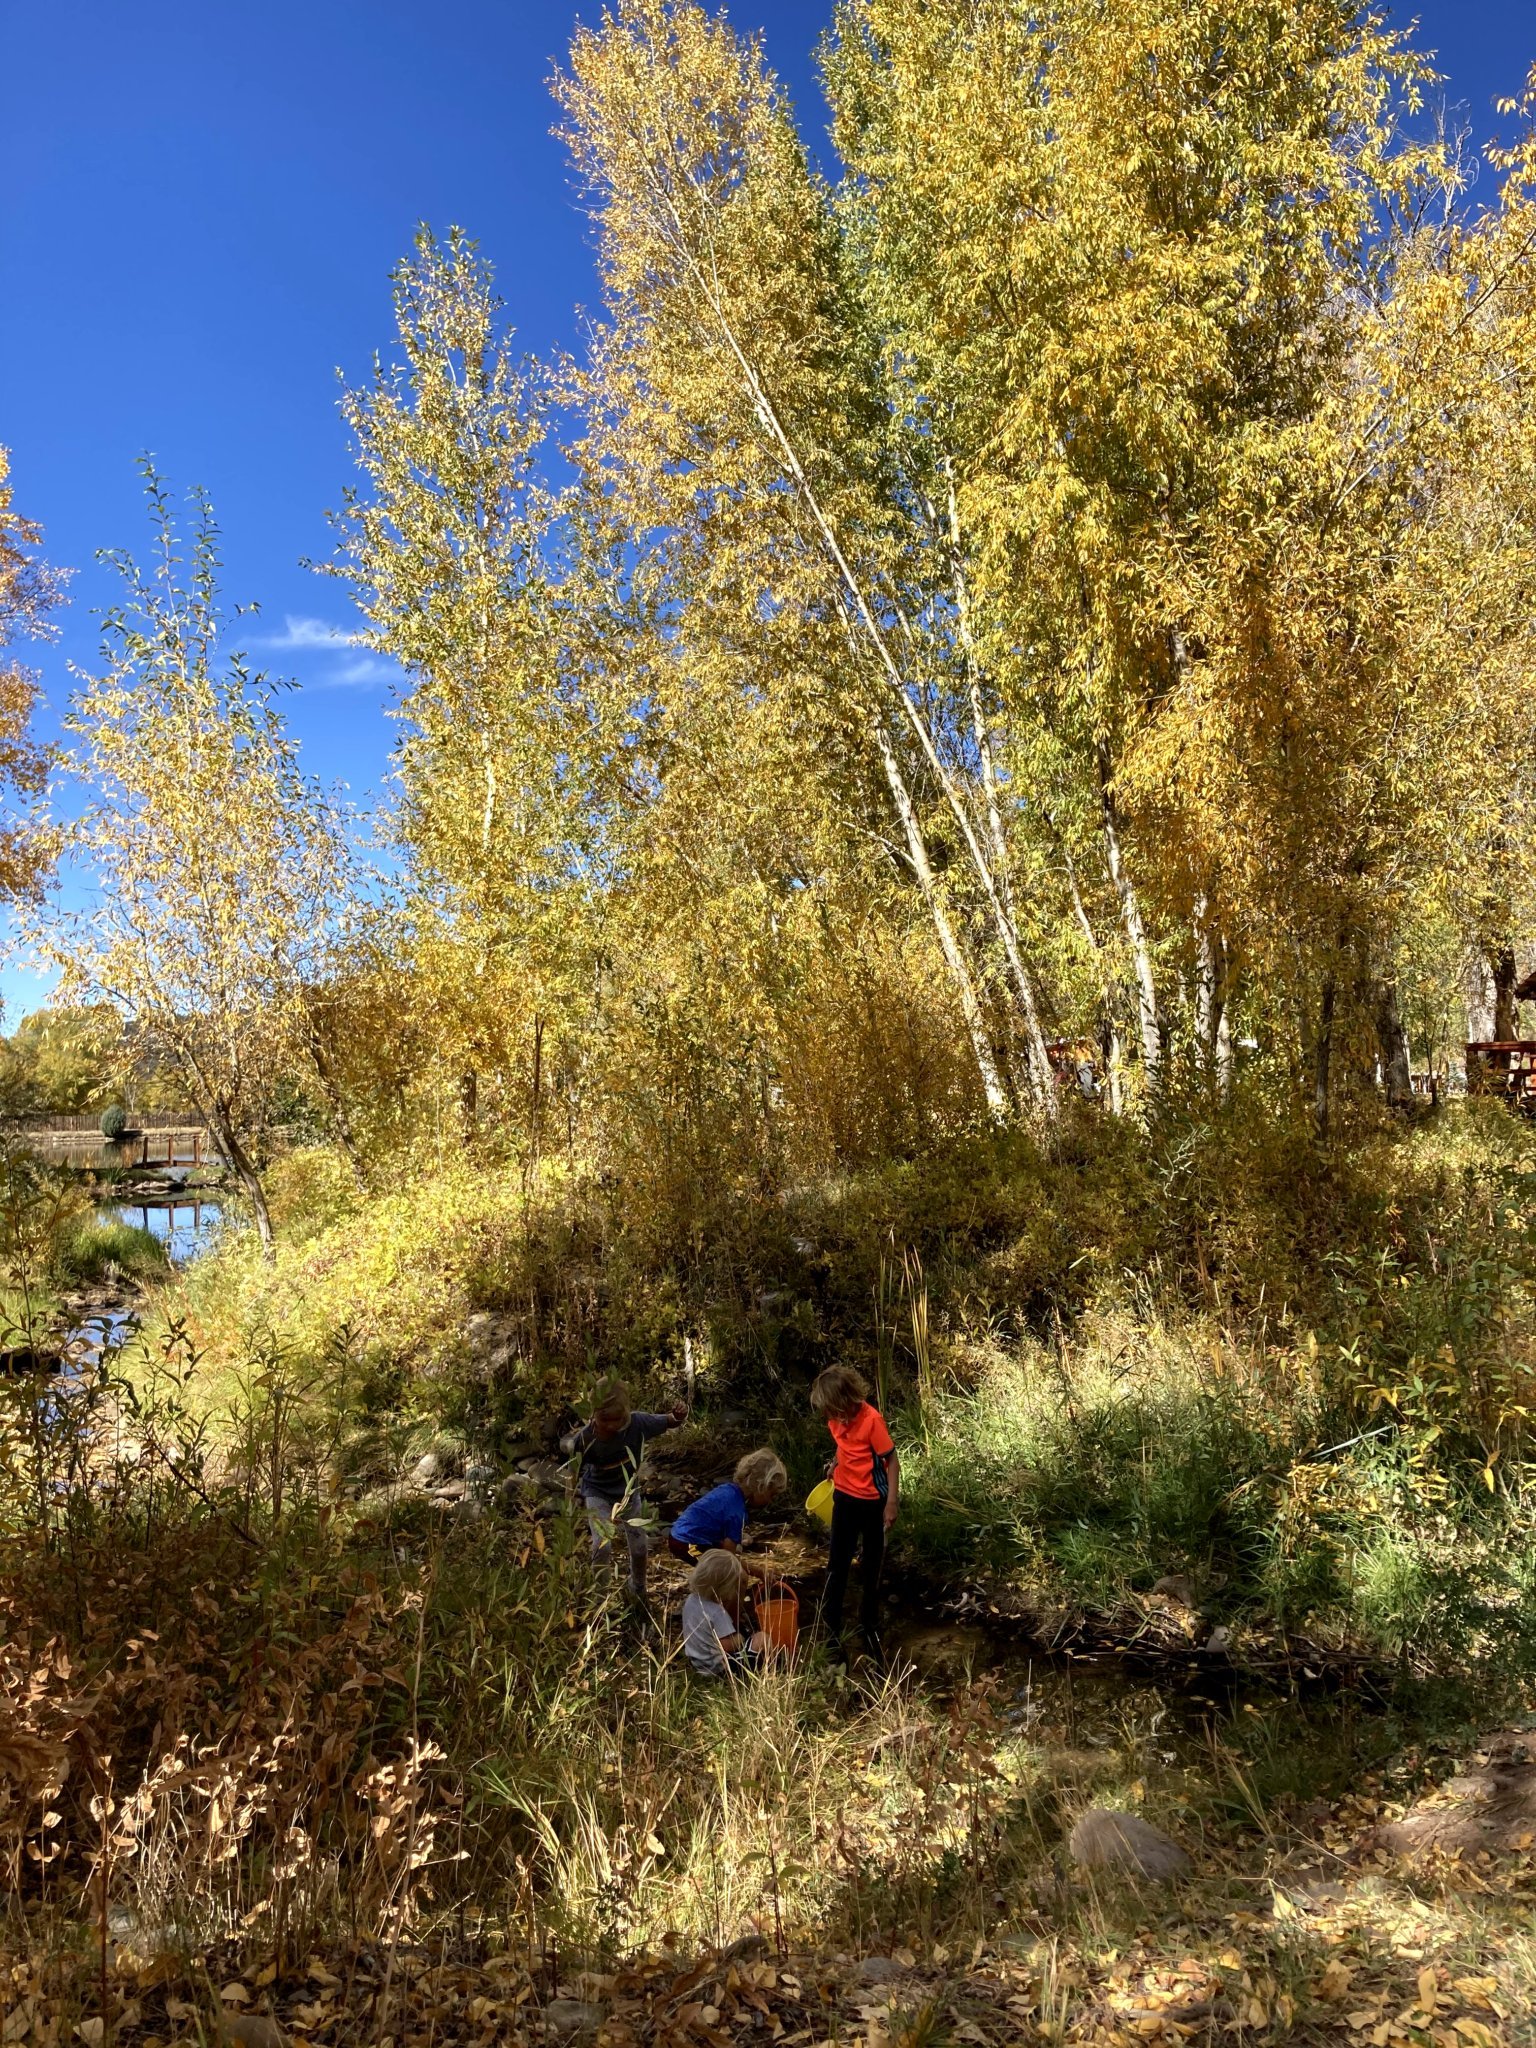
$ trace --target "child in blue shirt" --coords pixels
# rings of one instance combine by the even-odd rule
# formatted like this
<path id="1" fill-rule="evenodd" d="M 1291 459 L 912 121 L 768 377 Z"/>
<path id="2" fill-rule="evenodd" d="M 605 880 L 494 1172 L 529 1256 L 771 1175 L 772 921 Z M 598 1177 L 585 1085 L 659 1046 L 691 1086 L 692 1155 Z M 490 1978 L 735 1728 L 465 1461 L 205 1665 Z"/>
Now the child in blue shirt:
<path id="1" fill-rule="evenodd" d="M 788 1485 L 785 1467 L 771 1449 L 763 1448 L 747 1454 L 736 1465 L 733 1479 L 711 1490 L 688 1506 L 673 1525 L 669 1537 L 670 1553 L 690 1562 L 705 1551 L 716 1549 L 736 1553 L 742 1544 L 749 1509 L 764 1509 Z"/>

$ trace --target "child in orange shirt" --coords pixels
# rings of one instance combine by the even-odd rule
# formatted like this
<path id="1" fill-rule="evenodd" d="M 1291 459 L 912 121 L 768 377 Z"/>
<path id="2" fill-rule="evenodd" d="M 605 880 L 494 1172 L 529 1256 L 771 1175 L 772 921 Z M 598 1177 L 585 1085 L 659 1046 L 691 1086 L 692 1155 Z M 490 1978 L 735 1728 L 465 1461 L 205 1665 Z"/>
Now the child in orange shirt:
<path id="1" fill-rule="evenodd" d="M 811 1390 L 812 1411 L 825 1419 L 837 1447 L 831 1469 L 834 1491 L 829 1565 L 821 1612 L 831 1645 L 840 1646 L 843 1608 L 849 1571 L 856 1553 L 860 1554 L 862 1583 L 860 1609 L 861 1634 L 870 1656 L 879 1657 L 879 1582 L 887 1532 L 896 1521 L 899 1499 L 899 1461 L 884 1419 L 868 1399 L 869 1385 L 855 1369 L 841 1365 L 820 1373 Z"/>

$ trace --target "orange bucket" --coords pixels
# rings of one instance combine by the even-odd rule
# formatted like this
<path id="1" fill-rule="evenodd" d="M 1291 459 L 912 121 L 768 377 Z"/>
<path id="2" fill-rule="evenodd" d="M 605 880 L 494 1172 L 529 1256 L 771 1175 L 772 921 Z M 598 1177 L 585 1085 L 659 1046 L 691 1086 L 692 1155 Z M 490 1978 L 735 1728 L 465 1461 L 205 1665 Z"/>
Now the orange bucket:
<path id="1" fill-rule="evenodd" d="M 798 1635 L 799 1600 L 793 1589 L 781 1584 L 771 1593 L 766 1591 L 758 1596 L 755 1603 L 758 1625 L 771 1648 L 791 1657 L 795 1651 Z"/>

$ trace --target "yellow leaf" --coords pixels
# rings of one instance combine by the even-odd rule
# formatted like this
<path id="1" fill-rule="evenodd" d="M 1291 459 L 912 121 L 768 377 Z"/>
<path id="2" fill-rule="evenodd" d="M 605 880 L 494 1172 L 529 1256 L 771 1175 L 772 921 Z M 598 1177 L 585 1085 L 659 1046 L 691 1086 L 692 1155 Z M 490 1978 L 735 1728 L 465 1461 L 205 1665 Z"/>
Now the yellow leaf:
<path id="1" fill-rule="evenodd" d="M 1503 2037 L 1500 2032 L 1473 2018 L 1462 2016 L 1455 2019 L 1453 2023 L 1456 2032 L 1473 2048 L 1502 2048 Z"/>
<path id="2" fill-rule="evenodd" d="M 1327 2002 L 1340 2002 L 1347 1995 L 1353 1972 L 1339 1960 L 1330 1960 L 1317 1983 L 1317 1995 Z"/>
<path id="3" fill-rule="evenodd" d="M 1489 1976 L 1465 1976 L 1453 1980 L 1452 1988 L 1465 2002 L 1482 2007 L 1488 2007 L 1493 1994 L 1498 1990 L 1498 1980 Z"/>
<path id="4" fill-rule="evenodd" d="M 1418 2002 L 1421 2009 L 1427 2014 L 1433 2014 L 1438 1993 L 1438 1976 L 1433 1966 L 1425 1966 L 1418 1974 Z"/>

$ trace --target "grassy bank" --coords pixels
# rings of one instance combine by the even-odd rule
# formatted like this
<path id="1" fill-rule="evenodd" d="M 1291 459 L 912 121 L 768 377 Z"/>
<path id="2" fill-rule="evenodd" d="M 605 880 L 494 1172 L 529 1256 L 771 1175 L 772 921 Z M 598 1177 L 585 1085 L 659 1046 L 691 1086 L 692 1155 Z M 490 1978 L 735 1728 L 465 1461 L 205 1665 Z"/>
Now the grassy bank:
<path id="1" fill-rule="evenodd" d="M 237 1235 L 165 1289 L 122 1385 L 94 1384 L 61 1409 L 12 1384 L 3 1488 L 9 1941 L 53 1973 L 36 1992 L 57 2041 L 107 2003 L 115 2037 L 162 2041 L 192 2013 L 206 2033 L 231 1974 L 303 2039 L 464 2038 L 592 1983 L 635 2040 L 667 2029 L 616 1969 L 667 1968 L 751 1935 L 778 1954 L 771 1985 L 719 1985 L 709 2042 L 760 2007 L 806 2038 L 1150 2039 L 1136 2015 L 1252 2038 L 1358 2039 L 1351 2012 L 1423 2039 L 1505 2039 L 1533 1984 L 1524 1874 L 1371 1861 L 1370 1826 L 1410 1801 L 1490 1719 L 1522 1711 L 1531 1659 L 1525 1420 L 1531 1277 L 1525 1132 L 1472 1116 L 1367 1143 L 1298 1184 L 1290 1154 L 1215 1153 L 1108 1132 L 1127 1202 L 1107 1207 L 1099 1160 L 992 1149 L 784 1196 L 719 1194 L 719 1234 L 684 1236 L 578 1180 L 465 1169 L 367 1195 L 327 1152 L 294 1154 L 275 1170 L 276 1263 Z M 1294 1692 L 1280 1679 L 1228 1698 L 1122 1672 L 1107 1682 L 982 1640 L 968 1675 L 849 1681 L 817 1659 L 741 1690 L 703 1687 L 679 1660 L 674 1627 L 639 1631 L 561 1504 L 516 1492 L 487 1513 L 455 1512 L 387 1484 L 427 1440 L 461 1443 L 499 1471 L 611 1369 L 658 1399 L 692 1363 L 703 1417 L 735 1406 L 807 1476 L 821 1451 L 803 1410 L 807 1375 L 831 1354 L 862 1361 L 895 1416 L 907 1474 L 897 1564 L 1066 1617 L 1093 1610 L 1137 1631 L 1158 1577 L 1181 1575 L 1200 1620 L 1274 1668 L 1288 1641 L 1345 1647 L 1374 1665 L 1369 1692 Z M 1194 1875 L 1167 1896 L 1074 1872 L 1065 1847 L 1076 1817 L 1101 1804 L 1142 1813 L 1187 1846 Z M 861 2018 L 855 1956 L 898 1952 L 916 1964 L 886 2019 Z M 1446 2006 L 1411 2016 L 1423 1968 L 1442 1969 Z M 424 1957 L 460 1985 L 425 2017 Z M 1339 1892 L 1285 1911 L 1322 1874 Z M 321 2001 L 308 1957 L 344 1989 Z M 1487 1977 L 1492 2006 L 1451 1987 Z"/>
<path id="2" fill-rule="evenodd" d="M 1528 1871 L 1342 1861 L 1448 1763 L 1467 1730 L 1457 1719 L 1259 1692 L 1224 1707 L 1017 1658 L 941 1683 L 906 1674 L 853 1685 L 817 1662 L 737 1689 L 702 1686 L 679 1661 L 674 1635 L 642 1636 L 564 1513 L 450 1523 L 424 1502 L 387 1521 L 325 1502 L 269 1425 L 227 1417 L 236 1459 L 204 1459 L 196 1425 L 168 1393 L 135 1424 L 152 1454 L 38 1505 L 46 1541 L 6 1544 L 7 1632 L 1 1658 L 8 1793 L 0 1824 L 15 1984 L 49 2042 L 107 2013 L 115 2039 L 148 2043 L 194 2025 L 212 2037 L 233 1995 L 307 2040 L 536 2038 L 550 2000 L 584 1998 L 636 2040 L 731 2037 L 766 2016 L 815 2038 L 1118 2041 L 1148 2037 L 1343 2040 L 1412 2010 L 1428 1967 L 1443 2013 L 1489 2029 L 1455 2037 L 1486 2048 L 1535 1995 Z M 1103 1804 L 1141 1814 L 1186 1846 L 1193 1874 L 1169 1892 L 1073 1872 L 1064 1844 L 1078 1815 Z M 757 1962 L 688 1977 L 695 1959 L 755 1938 Z M 894 1956 L 895 1977 L 871 1987 L 853 1959 Z M 1405 2020 L 1397 2039 L 1428 2039 L 1432 2013 Z"/>
<path id="3" fill-rule="evenodd" d="M 1527 1567 L 1533 1509 L 1525 1474 L 1536 1301 L 1536 1152 L 1523 1125 L 1472 1107 L 1415 1130 L 1378 1132 L 1333 1157 L 1265 1127 L 1184 1125 L 1147 1137 L 1100 1123 L 1072 1132 L 1050 1158 L 1013 1139 L 767 1199 L 758 1188 L 700 1190 L 697 1214 L 645 1214 L 599 1183 L 552 1170 L 540 1183 L 483 1162 L 365 1195 L 334 1154 L 294 1154 L 272 1176 L 281 1243 L 272 1267 L 238 1236 L 190 1274 L 165 1311 L 198 1361 L 186 1398 L 229 1405 L 257 1357 L 305 1392 L 286 1403 L 293 1427 L 338 1458 L 333 1484 L 388 1478 L 406 1442 L 448 1433 L 495 1463 L 545 1444 L 555 1420 L 614 1372 L 653 1402 L 694 1388 L 702 1411 L 740 1408 L 808 1480 L 823 1455 L 804 1403 L 809 1377 L 832 1357 L 860 1363 L 899 1423 L 908 1468 L 903 1541 L 928 1568 L 985 1572 L 1054 1607 L 1112 1606 L 1168 1574 L 1188 1576 L 1223 1622 L 1304 1631 L 1453 1669 L 1475 1659 L 1518 1671 L 1531 1656 Z"/>

